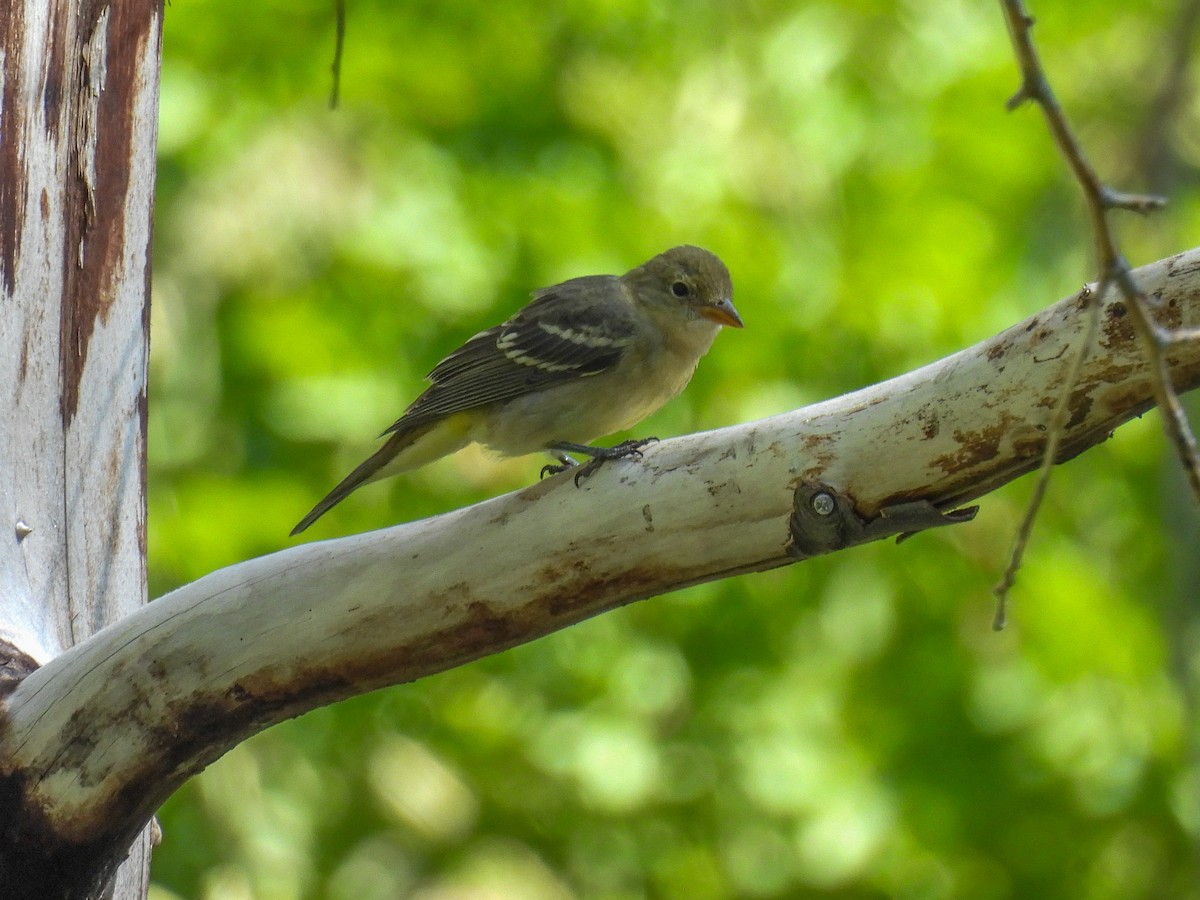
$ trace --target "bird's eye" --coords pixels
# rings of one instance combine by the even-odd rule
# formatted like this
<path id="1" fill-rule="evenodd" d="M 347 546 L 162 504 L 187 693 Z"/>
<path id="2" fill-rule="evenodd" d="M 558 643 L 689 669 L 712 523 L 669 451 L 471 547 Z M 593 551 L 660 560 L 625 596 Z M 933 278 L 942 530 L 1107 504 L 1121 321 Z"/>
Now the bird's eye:
<path id="1" fill-rule="evenodd" d="M 672 293 L 677 297 L 683 298 L 689 295 L 690 290 L 687 284 L 681 281 L 675 281 L 671 287 Z"/>

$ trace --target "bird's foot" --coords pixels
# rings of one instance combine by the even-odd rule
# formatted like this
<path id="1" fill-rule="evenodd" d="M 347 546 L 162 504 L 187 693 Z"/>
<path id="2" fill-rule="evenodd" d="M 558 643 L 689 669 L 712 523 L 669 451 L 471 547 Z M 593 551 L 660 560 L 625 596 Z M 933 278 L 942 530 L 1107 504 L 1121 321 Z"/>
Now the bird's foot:
<path id="1" fill-rule="evenodd" d="M 559 444 L 553 449 L 562 450 L 570 450 L 590 457 L 588 462 L 580 466 L 564 454 L 557 456 L 563 465 L 548 465 L 542 468 L 542 478 L 547 474 L 558 474 L 572 467 L 577 469 L 573 479 L 577 488 L 608 461 L 633 458 L 641 459 L 643 448 L 659 440 L 655 437 L 641 439 L 627 440 L 611 447 L 594 447 L 576 444 Z"/>
<path id="2" fill-rule="evenodd" d="M 548 475 L 556 475 L 568 470 L 577 466 L 578 464 L 574 459 L 565 453 L 561 447 L 551 447 L 552 454 L 559 462 L 559 464 L 546 464 L 540 471 L 539 479 L 543 479 Z M 574 449 L 584 446 L 571 444 L 570 447 Z"/>
<path id="3" fill-rule="evenodd" d="M 579 465 L 573 460 L 568 461 L 564 460 L 561 464 L 548 464 L 543 466 L 540 471 L 539 479 L 543 479 L 549 475 L 556 475 L 566 471 Z"/>

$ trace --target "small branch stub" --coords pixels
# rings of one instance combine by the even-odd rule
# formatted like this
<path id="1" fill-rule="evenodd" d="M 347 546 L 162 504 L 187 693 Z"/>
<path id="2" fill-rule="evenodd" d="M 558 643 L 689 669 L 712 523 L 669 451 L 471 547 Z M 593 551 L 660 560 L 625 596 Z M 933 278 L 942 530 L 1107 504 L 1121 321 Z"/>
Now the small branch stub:
<path id="1" fill-rule="evenodd" d="M 12 644 L 0 638 L 0 697 L 6 695 L 31 672 L 38 668 L 38 663 L 31 657 Z"/>
<path id="2" fill-rule="evenodd" d="M 898 542 L 920 531 L 943 526 L 968 522 L 974 518 L 980 507 L 970 506 L 944 512 L 925 499 L 883 507 L 876 518 L 868 521 L 859 515 L 850 499 L 827 485 L 813 482 L 804 482 L 795 489 L 792 514 L 789 520 L 789 538 L 786 548 L 789 555 L 797 559 L 804 559 L 896 535 Z"/>

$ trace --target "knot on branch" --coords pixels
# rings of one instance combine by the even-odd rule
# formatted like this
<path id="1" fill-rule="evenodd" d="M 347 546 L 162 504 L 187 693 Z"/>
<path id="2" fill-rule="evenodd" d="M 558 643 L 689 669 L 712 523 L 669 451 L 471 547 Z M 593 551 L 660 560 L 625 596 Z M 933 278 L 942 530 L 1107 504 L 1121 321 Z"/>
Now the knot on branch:
<path id="1" fill-rule="evenodd" d="M 37 662 L 10 642 L 0 639 L 0 698 L 12 690 L 26 677 L 40 666 Z"/>
<path id="2" fill-rule="evenodd" d="M 943 512 L 926 500 L 911 501 L 881 508 L 877 517 L 868 520 L 859 515 L 851 498 L 828 485 L 818 482 L 804 482 L 795 489 L 792 514 L 789 519 L 789 538 L 786 548 L 788 554 L 800 560 L 896 535 L 898 542 L 919 531 L 971 521 L 978 512 L 978 505 Z"/>

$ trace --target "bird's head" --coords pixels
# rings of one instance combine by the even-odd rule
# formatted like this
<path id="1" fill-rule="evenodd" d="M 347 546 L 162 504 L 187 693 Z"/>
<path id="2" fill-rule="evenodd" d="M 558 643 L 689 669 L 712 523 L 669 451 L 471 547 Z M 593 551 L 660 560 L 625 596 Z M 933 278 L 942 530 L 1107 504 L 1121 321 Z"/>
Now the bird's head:
<path id="1" fill-rule="evenodd" d="M 658 306 L 683 308 L 693 315 L 702 317 L 720 325 L 740 328 L 744 325 L 732 302 L 732 282 L 727 266 L 714 254 L 697 246 L 681 245 L 661 253 L 625 275 L 624 279 L 643 301 Z"/>

